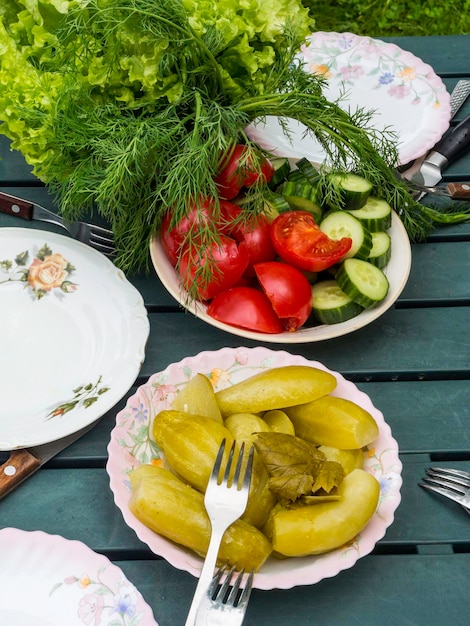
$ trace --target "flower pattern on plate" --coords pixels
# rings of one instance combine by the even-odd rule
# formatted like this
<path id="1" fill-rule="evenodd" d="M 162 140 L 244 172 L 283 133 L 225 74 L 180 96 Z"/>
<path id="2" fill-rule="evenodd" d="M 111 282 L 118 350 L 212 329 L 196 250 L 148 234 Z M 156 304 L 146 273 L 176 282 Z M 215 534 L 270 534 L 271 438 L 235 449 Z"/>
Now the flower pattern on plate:
<path id="1" fill-rule="evenodd" d="M 31 291 L 34 298 L 38 300 L 56 290 L 54 294 L 59 295 L 72 293 L 77 290 L 77 285 L 68 279 L 76 269 L 61 253 L 54 253 L 46 242 L 38 251 L 32 254 L 34 260 L 30 261 L 31 254 L 29 250 L 19 252 L 14 259 L 8 259 L 0 261 L 0 268 L 7 277 L 0 277 L 0 284 L 18 281 L 24 283 Z"/>

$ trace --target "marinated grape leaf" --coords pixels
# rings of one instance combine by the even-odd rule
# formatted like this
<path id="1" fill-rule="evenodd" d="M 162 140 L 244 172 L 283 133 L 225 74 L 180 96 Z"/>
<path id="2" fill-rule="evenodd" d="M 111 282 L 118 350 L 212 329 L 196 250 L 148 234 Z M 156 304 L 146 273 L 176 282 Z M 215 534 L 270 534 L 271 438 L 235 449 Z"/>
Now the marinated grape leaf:
<path id="1" fill-rule="evenodd" d="M 344 471 L 339 463 L 326 461 L 325 455 L 312 444 L 296 436 L 277 432 L 256 433 L 254 445 L 264 464 L 269 476 L 269 486 L 281 502 L 293 502 L 302 496 L 309 496 L 319 489 L 328 492 L 341 482 Z"/>
<path id="2" fill-rule="evenodd" d="M 326 493 L 330 493 L 334 489 L 340 485 L 344 477 L 345 472 L 341 464 L 335 461 L 330 461 L 326 460 L 322 464 L 315 480 L 312 490 L 314 493 L 321 489 L 323 489 Z"/>

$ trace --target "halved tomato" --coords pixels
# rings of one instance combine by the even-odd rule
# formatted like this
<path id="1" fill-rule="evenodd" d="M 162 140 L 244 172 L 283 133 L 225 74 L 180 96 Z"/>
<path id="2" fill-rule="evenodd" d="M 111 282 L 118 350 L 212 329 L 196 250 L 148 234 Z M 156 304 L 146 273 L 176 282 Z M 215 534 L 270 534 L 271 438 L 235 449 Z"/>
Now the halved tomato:
<path id="1" fill-rule="evenodd" d="M 288 211 L 279 215 L 271 224 L 271 235 L 276 252 L 282 259 L 300 269 L 315 272 L 320 272 L 339 262 L 351 248 L 352 242 L 351 238 L 345 237 L 339 240 L 333 240 L 320 230 L 311 213 L 304 211 Z"/>
<path id="2" fill-rule="evenodd" d="M 296 330 L 302 326 L 308 318 L 312 309 L 312 293 L 311 286 L 304 274 L 298 269 L 285 263 L 275 261 L 257 264 L 253 266 L 260 284 L 269 299 L 285 330 L 290 332 Z"/>
<path id="3" fill-rule="evenodd" d="M 236 286 L 217 295 L 209 304 L 207 308 L 207 314 L 219 321 L 238 327 L 260 332 L 274 334 L 283 332 L 283 327 L 270 302 L 266 295 L 258 289 L 252 287 Z"/>
<path id="4" fill-rule="evenodd" d="M 246 244 L 250 258 L 250 262 L 245 275 L 252 276 L 256 275 L 253 268 L 255 264 L 274 260 L 276 257 L 276 252 L 271 238 L 270 227 L 270 223 L 264 215 L 257 215 L 247 220 L 242 220 L 238 219 L 242 212 L 238 206 L 238 215 L 232 210 L 230 217 L 232 221 L 232 226 L 228 225 L 228 234 L 233 237 L 238 241 Z M 226 205 L 231 203 L 225 202 Z"/>

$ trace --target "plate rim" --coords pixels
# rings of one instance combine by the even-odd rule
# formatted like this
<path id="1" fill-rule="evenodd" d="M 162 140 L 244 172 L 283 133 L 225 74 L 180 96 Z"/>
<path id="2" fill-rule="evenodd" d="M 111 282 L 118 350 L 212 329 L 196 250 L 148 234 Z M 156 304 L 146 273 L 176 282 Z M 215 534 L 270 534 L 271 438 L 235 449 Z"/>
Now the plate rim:
<path id="1" fill-rule="evenodd" d="M 123 301 L 127 316 L 126 321 L 128 329 L 125 339 L 125 346 L 129 345 L 132 353 L 126 361 L 127 370 L 120 369 L 120 384 L 100 396 L 99 400 L 85 410 L 81 408 L 80 420 L 61 421 L 56 423 L 54 435 L 42 433 L 38 424 L 26 437 L 19 431 L 5 437 L 0 435 L 0 451 L 8 451 L 47 444 L 76 433 L 95 422 L 116 405 L 132 386 L 141 368 L 145 358 L 145 349 L 150 332 L 150 324 L 142 295 L 128 280 L 122 271 L 115 266 L 112 261 L 93 248 L 71 237 L 53 232 L 35 228 L 3 227 L 0 231 L 0 241 L 7 238 L 9 245 L 17 238 L 19 247 L 34 245 L 39 242 L 46 243 L 50 246 L 56 244 L 65 249 L 72 249 L 88 262 L 96 263 L 96 272 L 106 272 L 106 282 L 112 280 L 117 289 L 123 289 Z M 39 418 L 47 410 L 43 408 L 36 414 Z M 0 290 L 0 300 L 3 295 Z"/>
<path id="2" fill-rule="evenodd" d="M 123 445 L 120 430 L 127 411 L 131 408 L 131 403 L 158 381 L 166 382 L 173 371 L 180 369 L 187 378 L 190 367 L 196 360 L 207 364 L 208 360 L 214 359 L 219 363 L 221 357 L 236 359 L 237 354 L 254 354 L 257 359 L 265 362 L 274 359 L 288 359 L 288 363 L 315 366 L 333 374 L 342 385 L 356 393 L 361 405 L 372 412 L 379 425 L 379 439 L 386 438 L 387 450 L 393 456 L 393 480 L 392 484 L 393 498 L 385 498 L 381 504 L 385 508 L 369 522 L 381 526 L 374 541 L 368 544 L 363 552 L 351 554 L 348 563 L 343 559 L 341 565 L 332 569 L 327 575 L 309 566 L 311 557 L 300 557 L 296 560 L 303 577 L 302 582 L 294 582 L 290 579 L 285 580 L 279 572 L 272 575 L 272 580 L 262 571 L 255 574 L 253 587 L 260 589 L 284 589 L 317 583 L 325 578 L 335 576 L 341 571 L 351 568 L 358 560 L 371 552 L 378 541 L 383 538 L 387 529 L 394 521 L 395 512 L 401 501 L 402 471 L 398 445 L 392 434 L 390 426 L 385 420 L 383 414 L 372 402 L 371 398 L 340 373 L 330 369 L 325 365 L 297 354 L 292 354 L 284 350 L 276 350 L 259 346 L 252 348 L 240 346 L 238 347 L 227 347 L 212 351 L 203 351 L 193 356 L 189 356 L 170 364 L 162 371 L 152 374 L 147 381 L 137 389 L 135 394 L 128 399 L 126 406 L 116 416 L 116 423 L 111 432 L 107 449 L 108 457 L 106 468 L 115 503 L 122 515 L 125 522 L 150 549 L 176 568 L 198 577 L 203 559 L 152 531 L 136 518 L 129 509 L 130 487 L 126 493 L 121 484 L 123 480 L 120 455 L 120 449 Z M 333 551 L 313 558 L 327 558 L 338 551 Z M 388 517 L 385 521 L 383 513 Z"/>

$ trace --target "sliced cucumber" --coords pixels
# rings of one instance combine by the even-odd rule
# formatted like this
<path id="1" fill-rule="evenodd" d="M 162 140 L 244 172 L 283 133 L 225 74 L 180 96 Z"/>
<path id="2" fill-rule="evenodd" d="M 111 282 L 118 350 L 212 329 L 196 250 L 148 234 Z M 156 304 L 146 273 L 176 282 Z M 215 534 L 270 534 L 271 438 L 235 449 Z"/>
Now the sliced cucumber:
<path id="1" fill-rule="evenodd" d="M 297 168 L 311 185 L 315 185 L 319 181 L 320 177 L 319 173 L 308 159 L 303 158 L 296 162 Z"/>
<path id="2" fill-rule="evenodd" d="M 382 268 L 386 266 L 390 260 L 391 256 L 391 237 L 387 232 L 381 231 L 372 233 L 372 249 L 371 249 L 368 261 L 372 263 L 376 266 Z"/>
<path id="3" fill-rule="evenodd" d="M 366 202 L 372 190 L 372 184 L 363 177 L 350 173 L 344 174 L 331 174 L 330 179 L 334 184 L 338 186 L 341 196 L 341 208 L 348 210 L 356 210 L 361 208 Z"/>
<path id="4" fill-rule="evenodd" d="M 291 210 L 290 209 L 290 205 L 282 195 L 276 195 L 276 196 L 270 199 L 269 201 L 270 207 L 279 213 L 280 213 Z"/>
<path id="5" fill-rule="evenodd" d="M 312 302 L 313 306 L 312 311 L 313 316 L 319 321 L 325 324 L 332 324 L 344 322 L 358 315 L 364 309 L 359 304 L 355 302 L 341 290 L 335 279 L 320 281 L 312 286 Z"/>
<path id="6" fill-rule="evenodd" d="M 288 203 L 291 210 L 306 211 L 312 214 L 314 219 L 317 224 L 321 221 L 322 217 L 322 211 L 321 207 L 311 200 L 303 197 L 292 195 L 290 196 L 285 196 L 285 199 Z"/>
<path id="7" fill-rule="evenodd" d="M 361 222 L 348 212 L 339 210 L 340 211 L 334 211 L 325 216 L 320 225 L 320 229 L 332 239 L 338 240 L 344 237 L 348 237 L 352 239 L 352 245 L 345 258 L 356 257 L 362 259 L 368 259 L 372 245 L 372 237 L 370 232 L 363 226 Z"/>
<path id="8" fill-rule="evenodd" d="M 275 189 L 278 185 L 285 181 L 289 175 L 291 171 L 289 160 L 286 158 L 280 157 L 271 160 L 271 163 L 274 168 L 274 172 L 269 183 L 270 189 Z"/>
<path id="9" fill-rule="evenodd" d="M 354 301 L 364 308 L 368 308 L 373 306 L 382 301 L 387 295 L 389 288 L 389 283 L 387 278 L 381 269 L 366 261 L 354 258 L 348 258 L 340 266 L 336 274 L 335 278 L 340 288 Z"/>
<path id="10" fill-rule="evenodd" d="M 385 200 L 370 196 L 362 208 L 357 209 L 353 211 L 353 215 L 362 222 L 366 228 L 372 232 L 386 231 L 391 227 L 392 215 L 392 210 L 389 204 Z"/>
<path id="11" fill-rule="evenodd" d="M 288 181 L 300 182 L 307 183 L 307 181 L 300 170 L 296 169 L 292 169 L 287 178 Z"/>

